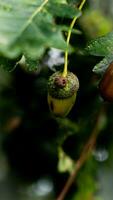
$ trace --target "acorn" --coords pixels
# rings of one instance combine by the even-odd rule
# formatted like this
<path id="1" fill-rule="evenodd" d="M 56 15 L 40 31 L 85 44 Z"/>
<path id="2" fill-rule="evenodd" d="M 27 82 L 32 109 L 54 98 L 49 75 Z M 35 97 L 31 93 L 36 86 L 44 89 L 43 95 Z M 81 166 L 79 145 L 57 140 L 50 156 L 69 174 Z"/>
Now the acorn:
<path id="1" fill-rule="evenodd" d="M 103 76 L 100 82 L 99 87 L 100 93 L 102 97 L 105 101 L 112 102 L 113 102 L 113 61 L 108 67 Z"/>
<path id="2" fill-rule="evenodd" d="M 64 117 L 69 113 L 73 106 L 75 102 L 78 89 L 79 89 L 79 81 L 76 75 L 75 75 L 71 72 L 68 71 L 66 77 L 63 77 L 61 71 L 56 71 L 58 72 L 53 73 L 50 77 L 48 81 L 48 103 L 50 111 L 56 116 L 59 117 Z"/>

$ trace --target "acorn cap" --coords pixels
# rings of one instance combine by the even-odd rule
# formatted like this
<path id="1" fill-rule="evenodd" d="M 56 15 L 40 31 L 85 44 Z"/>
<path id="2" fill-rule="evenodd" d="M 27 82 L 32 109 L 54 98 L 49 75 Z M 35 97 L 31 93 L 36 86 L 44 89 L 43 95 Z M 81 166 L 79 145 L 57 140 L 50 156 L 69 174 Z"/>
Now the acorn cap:
<path id="1" fill-rule="evenodd" d="M 79 81 L 76 75 L 75 76 L 72 72 L 68 72 L 66 77 L 64 77 L 62 76 L 62 72 L 60 71 L 58 71 L 54 73 L 50 76 L 48 83 L 48 92 L 53 98 L 58 99 L 64 99 L 68 98 L 72 96 L 78 91 L 79 87 Z"/>

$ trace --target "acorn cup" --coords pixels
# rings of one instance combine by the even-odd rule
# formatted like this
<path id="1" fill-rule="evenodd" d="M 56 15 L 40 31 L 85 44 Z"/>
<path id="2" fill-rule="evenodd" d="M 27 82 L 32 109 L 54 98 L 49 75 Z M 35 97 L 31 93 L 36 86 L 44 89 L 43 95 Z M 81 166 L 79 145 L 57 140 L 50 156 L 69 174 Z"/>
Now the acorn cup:
<path id="1" fill-rule="evenodd" d="M 113 102 L 113 61 L 108 67 L 103 76 L 99 84 L 99 88 L 100 94 L 104 100 L 109 102 Z"/>
<path id="2" fill-rule="evenodd" d="M 73 106 L 75 102 L 78 89 L 79 89 L 79 81 L 76 75 L 75 75 L 71 72 L 67 72 L 67 76 L 65 77 L 62 76 L 62 72 L 60 71 L 58 71 L 51 75 L 48 81 L 48 103 L 50 111 L 56 116 L 59 117 L 64 117 L 69 113 Z"/>

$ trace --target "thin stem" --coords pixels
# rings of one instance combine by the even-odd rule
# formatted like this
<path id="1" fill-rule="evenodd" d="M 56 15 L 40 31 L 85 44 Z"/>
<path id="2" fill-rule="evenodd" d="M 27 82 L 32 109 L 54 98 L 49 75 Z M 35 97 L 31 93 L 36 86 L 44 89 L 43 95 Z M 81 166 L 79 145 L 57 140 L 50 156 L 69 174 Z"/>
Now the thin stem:
<path id="1" fill-rule="evenodd" d="M 75 16 L 72 21 L 70 25 L 69 31 L 68 32 L 67 39 L 66 44 L 67 42 L 67 48 L 69 44 L 72 31 L 72 30 L 77 19 L 77 17 Z M 65 58 L 64 69 L 62 75 L 64 77 L 68 76 L 67 75 L 68 61 L 68 50 L 66 50 L 65 53 Z M 82 7 L 83 7 L 85 2 L 86 2 L 86 0 L 82 0 L 81 4 L 80 2 L 79 10 L 81 11 Z"/>
<path id="2" fill-rule="evenodd" d="M 86 1 L 87 0 L 82 0 L 82 1 L 79 7 L 79 10 L 82 10 L 83 7 Z"/>
<path id="3" fill-rule="evenodd" d="M 96 142 L 97 137 L 101 130 L 101 126 L 100 126 L 103 114 L 103 108 L 98 114 L 96 123 L 94 128 L 88 141 L 84 147 L 79 159 L 76 161 L 74 170 L 73 170 L 66 183 L 63 189 L 60 194 L 56 200 L 64 200 L 64 199 L 70 188 L 73 183 L 74 182 L 78 172 L 85 162 L 89 157 L 91 153 L 91 152 L 93 149 Z"/>
<path id="4" fill-rule="evenodd" d="M 67 47 L 68 47 L 71 35 L 72 29 L 76 21 L 77 17 L 74 17 L 74 18 L 71 23 L 70 26 L 68 33 L 67 39 L 66 44 L 67 42 Z M 67 72 L 68 60 L 68 50 L 66 50 L 65 53 L 65 57 L 64 70 L 62 76 L 65 77 L 67 76 Z"/>

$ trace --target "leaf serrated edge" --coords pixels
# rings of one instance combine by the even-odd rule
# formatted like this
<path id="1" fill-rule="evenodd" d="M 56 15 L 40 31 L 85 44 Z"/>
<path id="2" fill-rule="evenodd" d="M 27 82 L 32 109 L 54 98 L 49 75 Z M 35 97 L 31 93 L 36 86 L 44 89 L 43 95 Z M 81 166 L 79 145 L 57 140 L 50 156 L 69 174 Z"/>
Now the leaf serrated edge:
<path id="1" fill-rule="evenodd" d="M 105 57 L 100 61 L 100 62 L 95 65 L 92 71 L 97 74 L 102 75 L 104 74 L 109 65 L 113 60 L 113 55 L 109 55 Z"/>

